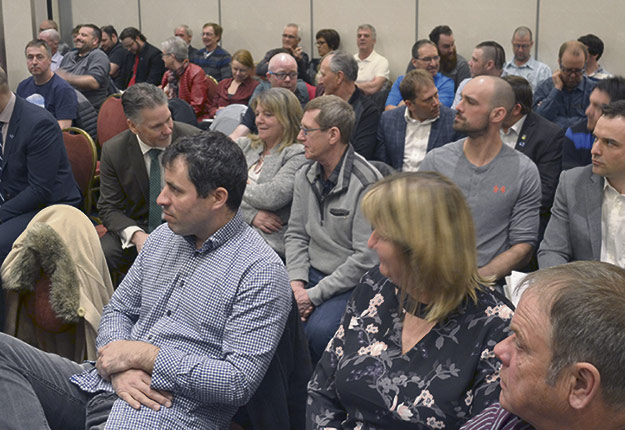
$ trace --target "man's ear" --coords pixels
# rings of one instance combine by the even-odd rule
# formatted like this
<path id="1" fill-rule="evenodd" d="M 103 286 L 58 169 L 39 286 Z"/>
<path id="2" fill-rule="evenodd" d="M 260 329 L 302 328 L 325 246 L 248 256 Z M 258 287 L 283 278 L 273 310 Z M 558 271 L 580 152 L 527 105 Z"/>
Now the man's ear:
<path id="1" fill-rule="evenodd" d="M 127 119 L 127 124 L 130 130 L 133 134 L 138 135 L 138 130 L 135 123 L 131 120 L 129 119 Z"/>
<path id="2" fill-rule="evenodd" d="M 228 198 L 228 192 L 225 188 L 221 187 L 217 187 L 213 192 L 214 200 L 215 200 L 213 204 L 213 209 L 218 209 L 226 205 Z"/>
<path id="3" fill-rule="evenodd" d="M 335 144 L 339 142 L 340 142 L 341 138 L 340 130 L 336 127 L 332 127 L 328 130 L 329 134 L 329 140 L 331 144 Z"/>
<path id="4" fill-rule="evenodd" d="M 578 362 L 571 366 L 568 372 L 570 376 L 570 383 L 568 400 L 570 407 L 576 410 L 580 410 L 588 406 L 599 393 L 600 385 L 600 374 L 597 368 L 592 364 L 584 362 Z"/>
<path id="5" fill-rule="evenodd" d="M 490 119 L 491 122 L 498 123 L 502 124 L 507 115 L 507 110 L 502 106 L 500 106 L 492 109 L 489 115 Z"/>

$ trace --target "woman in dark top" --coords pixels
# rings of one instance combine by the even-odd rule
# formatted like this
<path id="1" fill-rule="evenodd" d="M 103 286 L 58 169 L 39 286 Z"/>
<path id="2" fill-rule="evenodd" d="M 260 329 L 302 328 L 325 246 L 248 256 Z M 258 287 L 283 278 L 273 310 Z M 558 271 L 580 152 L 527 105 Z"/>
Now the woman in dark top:
<path id="1" fill-rule="evenodd" d="M 368 245 L 379 254 L 380 265 L 365 274 L 351 297 L 340 327 L 329 344 L 310 382 L 307 415 L 309 429 L 457 429 L 470 417 L 499 399 L 499 364 L 492 351 L 496 343 L 506 337 L 512 311 L 489 293 L 478 273 L 474 230 L 471 213 L 460 190 L 448 179 L 435 172 L 395 174 L 374 185 L 362 200 L 363 212 L 374 228 Z"/>
<path id="2" fill-rule="evenodd" d="M 233 104 L 242 104 L 247 105 L 255 89 L 259 82 L 253 78 L 254 62 L 251 53 L 246 50 L 238 50 L 232 56 L 231 68 L 233 77 L 225 79 L 219 82 L 216 95 L 211 108 L 211 117 L 213 117 L 218 110 L 226 106 Z"/>

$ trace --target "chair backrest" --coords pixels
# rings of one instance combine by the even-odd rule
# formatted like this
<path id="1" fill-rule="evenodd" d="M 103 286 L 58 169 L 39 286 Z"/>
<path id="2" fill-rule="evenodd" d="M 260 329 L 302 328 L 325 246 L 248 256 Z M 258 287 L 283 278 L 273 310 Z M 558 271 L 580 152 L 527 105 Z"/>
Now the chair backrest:
<path id="1" fill-rule="evenodd" d="M 89 214 L 91 207 L 91 189 L 93 185 L 97 159 L 97 150 L 95 145 L 88 133 L 81 129 L 76 127 L 71 127 L 63 130 L 63 138 L 66 150 L 74 178 L 80 189 L 83 196 L 85 213 Z"/>
<path id="2" fill-rule="evenodd" d="M 100 108 L 97 121 L 97 139 L 100 146 L 107 141 L 118 134 L 128 129 L 127 120 L 122 107 L 120 94 L 113 94 L 106 99 Z"/>
<path id="3" fill-rule="evenodd" d="M 206 75 L 207 76 L 208 92 L 208 99 L 209 103 L 212 103 L 215 98 L 216 98 L 217 94 L 218 81 L 212 76 L 210 75 Z"/>
<path id="4" fill-rule="evenodd" d="M 215 116 L 210 128 L 213 131 L 219 131 L 229 136 L 241 122 L 242 117 L 248 107 L 242 104 L 231 104 L 220 110 Z"/>
<path id="5" fill-rule="evenodd" d="M 310 100 L 314 99 L 316 96 L 316 87 L 308 83 L 304 83 L 306 84 L 307 92 L 308 90 L 309 100 Z"/>

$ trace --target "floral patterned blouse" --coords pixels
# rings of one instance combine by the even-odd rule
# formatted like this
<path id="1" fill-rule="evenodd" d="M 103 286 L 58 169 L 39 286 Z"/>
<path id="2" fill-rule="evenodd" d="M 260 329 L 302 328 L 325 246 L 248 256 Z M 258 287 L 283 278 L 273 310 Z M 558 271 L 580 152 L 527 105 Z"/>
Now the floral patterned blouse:
<path id="1" fill-rule="evenodd" d="M 376 266 L 364 276 L 351 297 L 339 328 L 322 357 L 308 386 L 307 429 L 457 429 L 467 420 L 498 400 L 500 363 L 493 354 L 494 345 L 507 336 L 512 310 L 487 292 L 478 292 L 478 304 L 469 299 L 443 321 L 437 324 L 409 351 L 403 356 L 401 339 L 403 309 L 399 309 L 399 301 L 395 284 L 381 274 Z"/>

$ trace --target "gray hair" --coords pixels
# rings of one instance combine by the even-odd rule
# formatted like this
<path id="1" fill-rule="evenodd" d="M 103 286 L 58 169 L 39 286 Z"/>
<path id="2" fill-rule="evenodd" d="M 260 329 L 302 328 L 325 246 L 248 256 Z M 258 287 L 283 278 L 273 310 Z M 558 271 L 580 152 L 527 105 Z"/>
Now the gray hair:
<path id="1" fill-rule="evenodd" d="M 521 38 L 525 37 L 526 35 L 530 35 L 529 36 L 530 41 L 532 41 L 532 32 L 530 28 L 526 26 L 521 26 L 517 28 L 516 28 L 513 33 L 513 40 L 515 36 L 517 36 Z"/>
<path id="2" fill-rule="evenodd" d="M 330 70 L 334 73 L 343 72 L 346 79 L 350 82 L 354 82 L 357 80 L 358 70 L 358 65 L 356 61 L 352 55 L 344 51 L 334 51 L 329 54 L 330 58 Z"/>
<path id="3" fill-rule="evenodd" d="M 178 26 L 177 25 L 176 29 L 181 28 L 182 28 L 189 37 L 191 37 L 193 36 L 193 32 L 189 26 L 185 24 L 182 24 Z"/>
<path id="4" fill-rule="evenodd" d="M 186 42 L 182 39 L 174 36 L 167 39 L 161 43 L 161 48 L 164 54 L 170 54 L 174 56 L 177 61 L 182 62 L 188 58 L 188 46 Z"/>
<path id="5" fill-rule="evenodd" d="M 554 385 L 563 369 L 578 362 L 587 362 L 596 367 L 601 377 L 600 391 L 603 399 L 609 404 L 615 406 L 622 405 L 625 401 L 625 323 L 625 270 L 613 265 L 597 261 L 579 261 L 531 273 L 525 279 L 529 289 L 539 300 L 550 320 L 551 328 L 551 350 L 552 356 L 547 377 L 547 383 Z"/>
<path id="6" fill-rule="evenodd" d="M 315 119 L 321 129 L 326 130 L 336 126 L 341 134 L 340 140 L 345 144 L 349 143 L 355 120 L 355 114 L 353 108 L 345 100 L 333 95 L 326 95 L 316 98 L 307 103 L 305 108 L 305 112 L 316 110 L 320 110 Z"/>
<path id="7" fill-rule="evenodd" d="M 48 36 L 49 36 L 51 41 L 58 43 L 60 40 L 60 35 L 57 30 L 51 29 L 46 29 L 48 30 L 41 31 L 39 34 L 39 38 L 42 39 L 41 35 Z"/>
<path id="8" fill-rule="evenodd" d="M 298 34 L 298 38 L 302 39 L 301 38 L 301 34 L 302 30 L 300 26 L 296 23 L 289 23 L 285 25 L 285 28 L 289 27 L 296 28 Z"/>
<path id="9" fill-rule="evenodd" d="M 372 38 L 375 40 L 377 40 L 376 35 L 376 31 L 374 26 L 369 24 L 361 24 L 357 29 L 357 31 L 364 30 L 369 30 L 372 34 Z"/>
<path id="10" fill-rule="evenodd" d="M 128 88 L 122 95 L 122 104 L 126 117 L 135 123 L 141 123 L 143 119 L 141 113 L 143 109 L 151 109 L 165 105 L 168 103 L 167 97 L 163 90 L 152 84 L 147 83 L 138 83 Z"/>
<path id="11" fill-rule="evenodd" d="M 0 90 L 1 92 L 5 92 L 9 90 L 8 85 L 8 80 L 7 75 L 4 69 L 0 66 Z"/>

